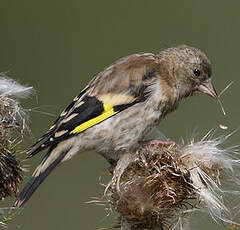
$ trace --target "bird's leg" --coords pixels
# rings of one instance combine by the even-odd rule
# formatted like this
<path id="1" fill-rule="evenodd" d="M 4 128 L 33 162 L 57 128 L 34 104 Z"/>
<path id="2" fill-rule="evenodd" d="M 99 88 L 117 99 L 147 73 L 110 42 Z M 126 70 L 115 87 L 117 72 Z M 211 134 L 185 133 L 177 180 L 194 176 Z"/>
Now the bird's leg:
<path id="1" fill-rule="evenodd" d="M 108 170 L 112 175 L 117 164 L 118 160 L 116 160 L 111 158 L 109 159 L 108 160 L 108 161 L 110 165 L 108 168 Z"/>

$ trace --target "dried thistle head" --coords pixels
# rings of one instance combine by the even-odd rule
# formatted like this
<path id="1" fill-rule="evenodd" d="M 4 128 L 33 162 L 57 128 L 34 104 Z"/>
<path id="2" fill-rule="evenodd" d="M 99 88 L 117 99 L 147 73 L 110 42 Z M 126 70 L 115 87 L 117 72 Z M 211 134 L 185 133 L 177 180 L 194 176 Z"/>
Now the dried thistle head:
<path id="1" fill-rule="evenodd" d="M 133 155 L 124 155 L 119 161 L 114 173 L 112 181 L 107 190 L 107 194 L 110 198 L 113 207 L 132 224 L 132 230 L 135 224 L 136 229 L 141 228 L 153 229 L 159 226 L 163 226 L 167 224 L 169 220 L 176 217 L 181 209 L 184 208 L 184 201 L 191 198 L 195 198 L 194 189 L 190 183 L 190 176 L 188 171 L 183 166 L 180 159 L 180 153 L 178 149 L 172 146 L 164 147 L 152 143 L 142 147 Z M 121 169 L 125 166 L 124 170 Z"/>
<path id="2" fill-rule="evenodd" d="M 150 141 L 139 149 L 136 153 L 123 155 L 118 162 L 113 174 L 113 178 L 106 188 L 106 195 L 111 206 L 128 222 L 132 229 L 169 229 L 177 223 L 177 220 L 194 207 L 198 207 L 205 206 L 213 218 L 222 220 L 232 223 L 227 218 L 228 210 L 224 205 L 222 197 L 225 191 L 220 189 L 220 179 L 219 179 L 221 168 L 231 173 L 238 162 L 229 155 L 237 152 L 233 149 L 223 149 L 218 145 L 223 142 L 224 138 L 219 138 L 211 140 L 206 138 L 195 143 L 191 143 L 185 146 L 170 145 L 166 146 L 157 141 Z"/>
<path id="3" fill-rule="evenodd" d="M 11 152 L 12 150 L 14 151 L 12 148 L 12 144 L 9 130 L 5 129 L 4 128 L 0 126 L 0 199 L 3 199 L 8 196 L 14 196 L 16 197 L 18 193 L 18 187 L 22 180 L 22 167 L 21 169 L 20 163 Z"/>
<path id="4" fill-rule="evenodd" d="M 18 186 L 22 180 L 22 169 L 19 161 L 16 157 L 16 152 L 17 152 L 15 143 L 12 141 L 13 137 L 13 131 L 20 128 L 22 134 L 26 126 L 27 115 L 19 103 L 18 98 L 24 98 L 30 95 L 32 91 L 32 87 L 26 87 L 21 85 L 15 81 L 7 77 L 5 74 L 1 73 L 0 76 L 0 200 L 8 196 L 17 196 L 18 192 Z M 24 137 L 21 135 L 19 138 L 21 139 Z"/>
<path id="5" fill-rule="evenodd" d="M 18 99 L 25 98 L 29 97 L 33 92 L 33 88 L 31 87 L 23 86 L 18 83 L 12 79 L 8 78 L 5 73 L 0 73 L 0 124 L 5 128 L 18 128 L 20 127 L 22 131 L 26 128 L 26 121 L 28 117 L 27 114 L 20 104 L 18 100 Z"/>

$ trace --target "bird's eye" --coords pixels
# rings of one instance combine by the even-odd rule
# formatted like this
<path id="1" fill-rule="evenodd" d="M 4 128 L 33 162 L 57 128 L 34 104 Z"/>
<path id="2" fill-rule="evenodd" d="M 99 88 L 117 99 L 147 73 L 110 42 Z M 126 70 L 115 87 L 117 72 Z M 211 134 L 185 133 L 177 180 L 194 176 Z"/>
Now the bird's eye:
<path id="1" fill-rule="evenodd" d="M 198 77 L 198 75 L 199 77 L 201 73 L 199 69 L 194 69 L 194 75 Z"/>

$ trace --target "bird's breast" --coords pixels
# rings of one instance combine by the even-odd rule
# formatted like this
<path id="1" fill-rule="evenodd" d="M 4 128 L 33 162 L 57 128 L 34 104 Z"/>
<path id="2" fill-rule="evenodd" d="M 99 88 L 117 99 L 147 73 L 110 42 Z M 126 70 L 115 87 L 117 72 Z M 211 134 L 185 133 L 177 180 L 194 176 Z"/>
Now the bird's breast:
<path id="1" fill-rule="evenodd" d="M 154 111 L 150 108 L 146 109 L 143 105 L 139 104 L 139 105 L 134 106 L 128 110 L 122 112 L 102 123 L 99 127 L 99 132 L 103 141 L 97 148 L 98 151 L 105 154 L 113 154 L 111 153 L 130 151 L 135 148 L 139 147 L 139 141 L 143 140 L 146 135 L 150 132 L 154 126 L 158 124 L 161 115 L 161 111 Z"/>

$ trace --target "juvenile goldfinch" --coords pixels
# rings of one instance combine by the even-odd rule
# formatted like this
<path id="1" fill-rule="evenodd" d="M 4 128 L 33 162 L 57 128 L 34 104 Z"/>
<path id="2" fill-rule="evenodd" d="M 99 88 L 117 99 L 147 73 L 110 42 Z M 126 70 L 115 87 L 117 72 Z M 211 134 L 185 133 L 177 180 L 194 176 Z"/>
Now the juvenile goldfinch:
<path id="1" fill-rule="evenodd" d="M 158 125 L 161 119 L 167 114 L 177 108 L 180 101 L 185 97 L 187 97 L 198 91 L 209 95 L 217 100 L 217 95 L 211 81 L 211 64 L 205 54 L 198 49 L 184 45 L 172 48 L 168 48 L 158 54 L 146 53 L 141 53 L 132 55 L 122 58 L 106 68 L 90 81 L 90 82 L 60 115 L 49 130 L 34 144 L 29 152 L 29 158 L 46 148 L 49 148 L 42 161 L 33 173 L 32 177 L 20 194 L 14 205 L 16 207 L 23 207 L 41 183 L 59 163 L 63 162 L 71 158 L 76 154 L 88 150 L 95 150 L 102 155 L 110 162 L 118 159 L 120 153 L 126 152 L 138 147 L 139 143 L 149 134 L 153 127 Z"/>

